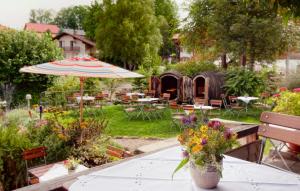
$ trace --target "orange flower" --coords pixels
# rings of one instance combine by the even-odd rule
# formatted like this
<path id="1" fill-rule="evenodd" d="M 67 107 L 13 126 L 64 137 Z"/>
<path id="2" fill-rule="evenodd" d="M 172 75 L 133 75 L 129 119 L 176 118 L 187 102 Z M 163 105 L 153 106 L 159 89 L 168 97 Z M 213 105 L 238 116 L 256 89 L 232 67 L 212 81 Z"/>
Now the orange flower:
<path id="1" fill-rule="evenodd" d="M 199 153 L 202 149 L 203 148 L 202 145 L 199 144 L 195 145 L 192 149 L 192 153 L 194 154 Z"/>

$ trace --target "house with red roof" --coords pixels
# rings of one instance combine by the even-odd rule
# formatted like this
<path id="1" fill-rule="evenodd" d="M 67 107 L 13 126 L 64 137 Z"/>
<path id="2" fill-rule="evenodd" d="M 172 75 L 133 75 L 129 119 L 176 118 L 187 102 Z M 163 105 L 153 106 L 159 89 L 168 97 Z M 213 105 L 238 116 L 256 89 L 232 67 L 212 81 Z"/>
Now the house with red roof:
<path id="1" fill-rule="evenodd" d="M 53 39 L 57 41 L 58 46 L 62 48 L 64 52 L 64 56 L 65 58 L 69 58 L 78 56 L 83 55 L 94 55 L 96 50 L 96 44 L 83 36 L 83 35 L 82 31 L 78 31 L 74 30 L 73 32 L 66 32 L 64 31 L 59 34 L 53 38 Z"/>
<path id="2" fill-rule="evenodd" d="M 59 34 L 60 30 L 60 28 L 56 25 L 51 24 L 35 23 L 26 23 L 24 27 L 24 30 L 31 31 L 35 32 L 39 34 L 42 34 L 46 32 L 50 32 L 52 35 L 52 37 L 54 37 Z"/>

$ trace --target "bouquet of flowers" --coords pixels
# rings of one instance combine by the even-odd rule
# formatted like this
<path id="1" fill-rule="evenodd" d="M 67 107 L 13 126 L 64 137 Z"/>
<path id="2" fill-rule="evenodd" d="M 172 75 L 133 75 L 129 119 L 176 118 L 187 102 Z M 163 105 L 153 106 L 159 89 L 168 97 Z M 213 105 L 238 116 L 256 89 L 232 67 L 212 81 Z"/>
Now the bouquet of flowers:
<path id="1" fill-rule="evenodd" d="M 204 170 L 209 167 L 214 166 L 217 170 L 221 177 L 222 174 L 222 164 L 223 154 L 230 149 L 237 143 L 236 139 L 236 135 L 230 129 L 225 127 L 221 122 L 217 121 L 211 121 L 206 125 L 201 125 L 195 128 L 187 128 L 178 136 L 178 140 L 184 149 L 183 154 L 183 159 L 174 172 L 173 175 L 186 164 L 190 161 L 195 166 L 200 169 Z"/>
<path id="2" fill-rule="evenodd" d="M 69 157 L 68 159 L 64 161 L 64 166 L 69 170 L 75 170 L 81 161 L 80 160 L 73 157 Z"/>

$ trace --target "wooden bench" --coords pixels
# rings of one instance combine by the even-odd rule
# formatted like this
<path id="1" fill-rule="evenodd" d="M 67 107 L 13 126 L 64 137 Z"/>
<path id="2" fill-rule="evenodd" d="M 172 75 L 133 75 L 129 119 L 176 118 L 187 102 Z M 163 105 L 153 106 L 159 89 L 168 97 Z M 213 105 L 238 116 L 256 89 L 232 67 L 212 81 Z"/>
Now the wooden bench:
<path id="1" fill-rule="evenodd" d="M 276 113 L 272 112 L 262 112 L 260 119 L 261 123 L 258 129 L 258 135 L 261 136 L 261 140 L 254 141 L 243 146 L 232 150 L 226 153 L 229 155 L 235 157 L 253 162 L 261 163 L 275 167 L 275 166 L 262 162 L 266 141 L 269 139 L 274 148 L 276 153 L 281 159 L 287 169 L 291 171 L 290 167 L 287 164 L 276 144 L 274 144 L 274 140 L 280 141 L 284 144 L 289 143 L 297 145 L 300 145 L 300 116 L 294 116 L 283 114 Z"/>

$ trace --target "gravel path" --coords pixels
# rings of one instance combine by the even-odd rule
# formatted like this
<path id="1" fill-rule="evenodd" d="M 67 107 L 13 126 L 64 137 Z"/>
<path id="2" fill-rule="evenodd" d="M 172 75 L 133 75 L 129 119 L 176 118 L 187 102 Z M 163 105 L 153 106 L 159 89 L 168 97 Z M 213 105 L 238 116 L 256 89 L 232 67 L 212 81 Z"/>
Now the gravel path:
<path id="1" fill-rule="evenodd" d="M 150 139 L 134 138 L 117 138 L 113 139 L 115 142 L 123 146 L 123 147 L 131 152 L 133 152 L 138 148 L 142 146 L 150 144 L 161 141 L 163 139 Z"/>

